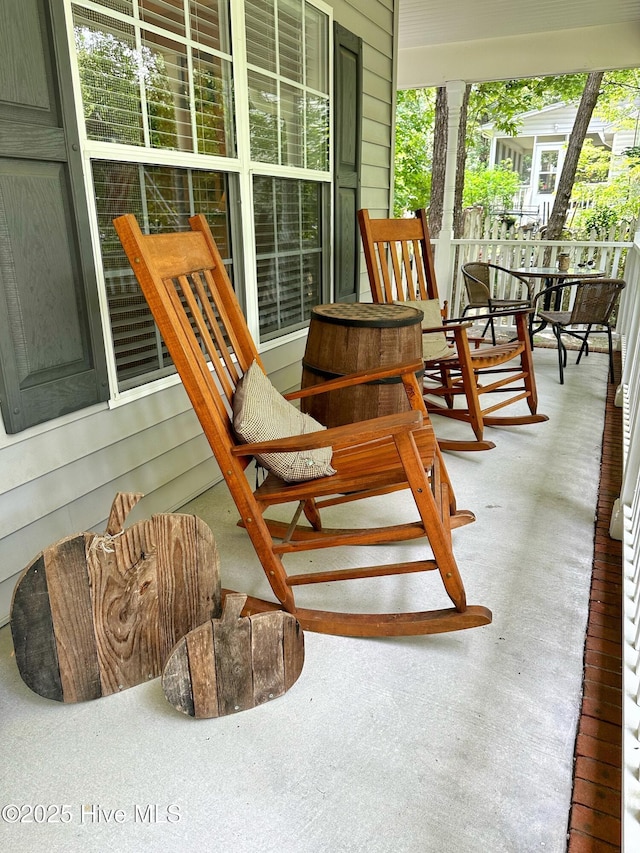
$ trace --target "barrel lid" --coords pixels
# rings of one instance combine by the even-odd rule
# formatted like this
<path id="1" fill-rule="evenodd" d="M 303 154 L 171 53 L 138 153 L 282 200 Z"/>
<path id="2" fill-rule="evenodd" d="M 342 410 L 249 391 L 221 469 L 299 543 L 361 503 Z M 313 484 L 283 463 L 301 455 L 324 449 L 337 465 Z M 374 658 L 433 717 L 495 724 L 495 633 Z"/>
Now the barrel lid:
<path id="1" fill-rule="evenodd" d="M 328 323 L 358 327 L 377 327 L 384 328 L 408 326 L 421 323 L 423 316 L 423 312 L 417 308 L 401 304 L 357 303 L 333 303 L 316 306 L 311 310 L 311 316 Z"/>

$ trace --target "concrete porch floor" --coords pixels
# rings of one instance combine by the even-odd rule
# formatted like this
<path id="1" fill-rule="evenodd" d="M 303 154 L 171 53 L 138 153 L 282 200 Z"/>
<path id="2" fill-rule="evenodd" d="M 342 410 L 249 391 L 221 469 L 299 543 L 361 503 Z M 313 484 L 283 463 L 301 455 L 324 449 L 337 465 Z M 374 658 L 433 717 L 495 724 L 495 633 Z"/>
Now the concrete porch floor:
<path id="1" fill-rule="evenodd" d="M 606 391 L 607 355 L 594 352 L 576 368 L 571 357 L 564 386 L 558 385 L 556 352 L 537 348 L 535 356 L 541 411 L 551 416 L 545 424 L 486 430 L 497 447 L 488 453 L 445 455 L 460 506 L 474 511 L 477 522 L 454 532 L 454 549 L 470 602 L 493 610 L 491 626 L 431 637 L 367 640 L 305 634 L 306 658 L 301 678 L 283 697 L 250 711 L 214 720 L 194 721 L 169 708 L 158 680 L 95 702 L 62 706 L 34 695 L 22 682 L 13 659 L 9 627 L 0 629 L 0 747 L 4 759 L 0 773 L 0 805 L 70 805 L 69 823 L 11 823 L 3 829 L 3 848 L 12 851 L 221 851 L 307 853 L 360 850 L 375 853 L 560 853 L 566 849 L 572 790 L 574 748 L 582 695 L 583 659 L 594 544 L 594 527 Z M 182 508 L 205 519 L 219 543 L 222 585 L 263 597 L 272 597 L 245 532 L 235 526 L 237 514 L 223 483 Z M 301 590 L 300 605 L 368 610 L 384 599 L 386 609 L 449 606 L 434 575 L 430 574 Z M 372 516 L 387 518 L 410 509 L 405 495 L 377 500 L 349 525 Z M 465 427 L 434 418 L 435 430 L 443 435 L 465 436 Z M 420 544 L 396 545 L 393 552 L 410 553 Z M 353 548 L 347 560 L 372 562 Z M 125 813 L 122 824 L 112 819 L 115 808 Z"/>

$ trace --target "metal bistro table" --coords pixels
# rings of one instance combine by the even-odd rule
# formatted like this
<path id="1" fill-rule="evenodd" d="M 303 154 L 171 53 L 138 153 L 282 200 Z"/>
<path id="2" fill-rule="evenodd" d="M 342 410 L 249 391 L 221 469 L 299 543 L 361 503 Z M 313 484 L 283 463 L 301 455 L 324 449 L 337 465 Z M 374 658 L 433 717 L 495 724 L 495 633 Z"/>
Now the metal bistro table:
<path id="1" fill-rule="evenodd" d="M 556 267 L 522 267 L 512 270 L 514 272 L 525 277 L 543 279 L 544 284 L 538 295 L 543 294 L 547 290 L 564 281 L 571 280 L 575 281 L 586 278 L 597 277 L 604 277 L 606 273 L 603 269 L 584 267 L 570 267 L 565 270 L 560 270 Z M 531 314 L 529 326 L 531 343 L 533 347 L 533 335 L 541 331 L 547 326 L 547 321 L 541 320 L 537 328 L 533 328 L 535 312 Z M 551 293 L 543 297 L 543 309 L 548 310 L 551 306 Z M 554 310 L 560 310 L 561 293 L 556 290 Z"/>

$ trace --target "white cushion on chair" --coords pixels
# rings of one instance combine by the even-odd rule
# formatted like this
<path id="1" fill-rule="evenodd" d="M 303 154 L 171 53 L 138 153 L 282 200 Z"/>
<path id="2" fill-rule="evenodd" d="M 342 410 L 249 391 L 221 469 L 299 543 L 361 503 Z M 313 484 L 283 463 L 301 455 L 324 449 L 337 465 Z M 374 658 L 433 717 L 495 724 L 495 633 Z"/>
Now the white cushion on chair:
<path id="1" fill-rule="evenodd" d="M 245 442 L 256 442 L 316 432 L 326 428 L 309 415 L 298 410 L 277 391 L 255 360 L 239 382 L 233 398 L 233 425 L 238 438 Z M 287 482 L 299 482 L 333 474 L 335 470 L 331 465 L 332 447 L 326 447 L 312 450 L 261 454 L 255 456 L 260 464 Z"/>
<path id="2" fill-rule="evenodd" d="M 423 359 L 428 361 L 452 356 L 452 350 L 448 343 L 444 332 L 434 332 L 430 333 L 423 333 L 422 338 Z M 439 300 L 435 299 L 425 300 L 408 301 L 401 303 L 423 311 L 422 329 L 440 327 L 443 323 Z"/>

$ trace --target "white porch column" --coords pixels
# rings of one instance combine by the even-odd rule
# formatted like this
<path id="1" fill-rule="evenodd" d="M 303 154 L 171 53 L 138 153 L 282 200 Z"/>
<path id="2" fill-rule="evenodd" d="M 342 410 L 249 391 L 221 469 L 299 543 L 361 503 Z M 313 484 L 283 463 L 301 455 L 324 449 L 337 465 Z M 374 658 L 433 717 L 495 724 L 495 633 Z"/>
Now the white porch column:
<path id="1" fill-rule="evenodd" d="M 466 83 L 457 79 L 456 81 L 447 81 L 446 85 L 448 114 L 447 146 L 445 170 L 442 226 L 440 232 L 435 259 L 436 274 L 441 302 L 445 300 L 451 301 L 451 293 L 453 273 L 452 265 L 453 261 L 452 247 L 455 186 L 457 150 L 460 114 Z"/>

